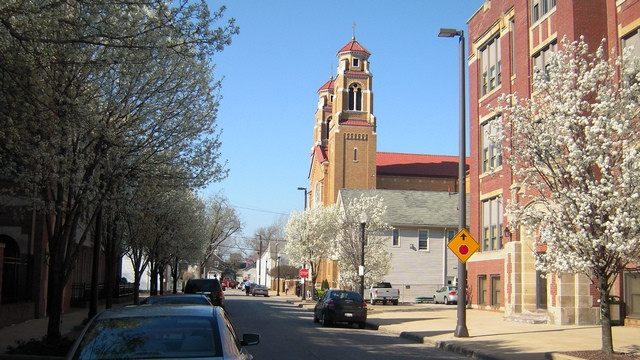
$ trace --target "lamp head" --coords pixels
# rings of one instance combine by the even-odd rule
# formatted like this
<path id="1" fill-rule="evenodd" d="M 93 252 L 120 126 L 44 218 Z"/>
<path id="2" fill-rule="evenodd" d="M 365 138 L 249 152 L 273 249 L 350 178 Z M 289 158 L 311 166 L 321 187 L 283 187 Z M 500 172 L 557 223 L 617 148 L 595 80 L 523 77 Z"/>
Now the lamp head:
<path id="1" fill-rule="evenodd" d="M 368 220 L 368 218 L 367 214 L 363 211 L 359 216 L 360 223 L 362 224 L 366 224 Z"/>
<path id="2" fill-rule="evenodd" d="M 449 28 L 440 28 L 440 30 L 438 36 L 441 37 L 448 37 L 463 36 L 464 32 L 462 30 L 458 30 Z"/>

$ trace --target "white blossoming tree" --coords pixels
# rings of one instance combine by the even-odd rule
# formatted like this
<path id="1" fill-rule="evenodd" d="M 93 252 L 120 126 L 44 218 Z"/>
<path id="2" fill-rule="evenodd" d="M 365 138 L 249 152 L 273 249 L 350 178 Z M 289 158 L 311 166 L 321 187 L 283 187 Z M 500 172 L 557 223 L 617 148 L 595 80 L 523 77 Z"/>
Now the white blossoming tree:
<path id="1" fill-rule="evenodd" d="M 338 261 L 340 271 L 339 286 L 359 290 L 360 282 L 359 268 L 362 260 L 362 239 L 361 216 L 366 213 L 365 230 L 365 262 L 364 266 L 365 284 L 369 284 L 381 281 L 390 270 L 390 255 L 384 243 L 389 239 L 383 234 L 392 228 L 384 221 L 383 216 L 386 210 L 382 198 L 378 196 L 367 197 L 363 193 L 360 197 L 352 199 L 348 204 L 343 204 L 340 213 L 340 231 L 336 240 L 335 250 Z"/>
<path id="2" fill-rule="evenodd" d="M 548 273 L 585 274 L 598 290 L 602 317 L 602 353 L 614 353 L 609 310 L 610 292 L 618 275 L 624 270 L 638 265 L 640 258 L 640 193 L 640 158 L 638 153 L 640 126 L 638 119 L 640 89 L 638 83 L 640 76 L 637 71 L 621 71 L 626 64 L 620 59 L 608 59 L 603 45 L 594 53 L 590 53 L 584 41 L 570 43 L 565 39 L 560 50 L 552 56 L 546 69 L 538 69 L 534 77 L 533 97 L 519 100 L 516 95 L 503 96 L 500 109 L 505 119 L 503 133 L 505 155 L 521 190 L 521 197 L 507 205 L 507 215 L 513 227 L 525 229 L 529 237 L 536 240 L 535 248 L 544 252 L 535 252 L 537 268 Z"/>
<path id="3" fill-rule="evenodd" d="M 293 212 L 290 217 L 285 227 L 286 242 L 286 252 L 292 265 L 301 266 L 310 265 L 311 284 L 315 284 L 318 274 L 318 266 L 321 260 L 329 258 L 330 252 L 337 230 L 337 207 L 334 205 L 326 206 L 315 206 L 308 209 L 303 212 Z"/>

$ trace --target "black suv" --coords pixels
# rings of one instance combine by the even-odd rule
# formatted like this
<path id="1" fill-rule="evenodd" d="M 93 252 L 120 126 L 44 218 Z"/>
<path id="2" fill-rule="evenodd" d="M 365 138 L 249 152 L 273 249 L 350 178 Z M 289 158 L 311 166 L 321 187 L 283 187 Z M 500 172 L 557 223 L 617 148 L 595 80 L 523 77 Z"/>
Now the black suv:
<path id="1" fill-rule="evenodd" d="M 219 279 L 213 278 L 215 279 L 189 279 L 186 284 L 183 292 L 186 294 L 203 294 L 207 295 L 210 299 L 213 305 L 223 307 L 224 309 L 224 293 L 218 280 Z"/>

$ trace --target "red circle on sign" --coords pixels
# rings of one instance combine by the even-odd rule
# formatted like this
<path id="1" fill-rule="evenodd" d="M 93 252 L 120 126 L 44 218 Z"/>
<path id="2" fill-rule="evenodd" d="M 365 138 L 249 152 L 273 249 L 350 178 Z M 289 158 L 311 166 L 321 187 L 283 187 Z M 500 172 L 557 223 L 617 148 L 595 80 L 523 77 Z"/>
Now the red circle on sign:
<path id="1" fill-rule="evenodd" d="M 458 250 L 461 255 L 465 255 L 468 254 L 469 250 L 468 246 L 466 245 L 461 245 Z"/>
<path id="2" fill-rule="evenodd" d="M 300 277 L 302 278 L 306 278 L 308 277 L 308 273 L 309 271 L 310 270 L 302 268 L 304 269 L 300 269 L 299 274 Z"/>

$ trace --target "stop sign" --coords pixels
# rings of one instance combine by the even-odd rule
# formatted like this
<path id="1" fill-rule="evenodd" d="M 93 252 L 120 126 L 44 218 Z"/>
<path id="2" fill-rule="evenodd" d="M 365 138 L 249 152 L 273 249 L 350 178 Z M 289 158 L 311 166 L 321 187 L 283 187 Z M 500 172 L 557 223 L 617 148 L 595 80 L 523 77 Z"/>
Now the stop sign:
<path id="1" fill-rule="evenodd" d="M 308 278 L 308 276 L 309 270 L 304 268 L 299 270 L 299 276 L 302 278 Z"/>

